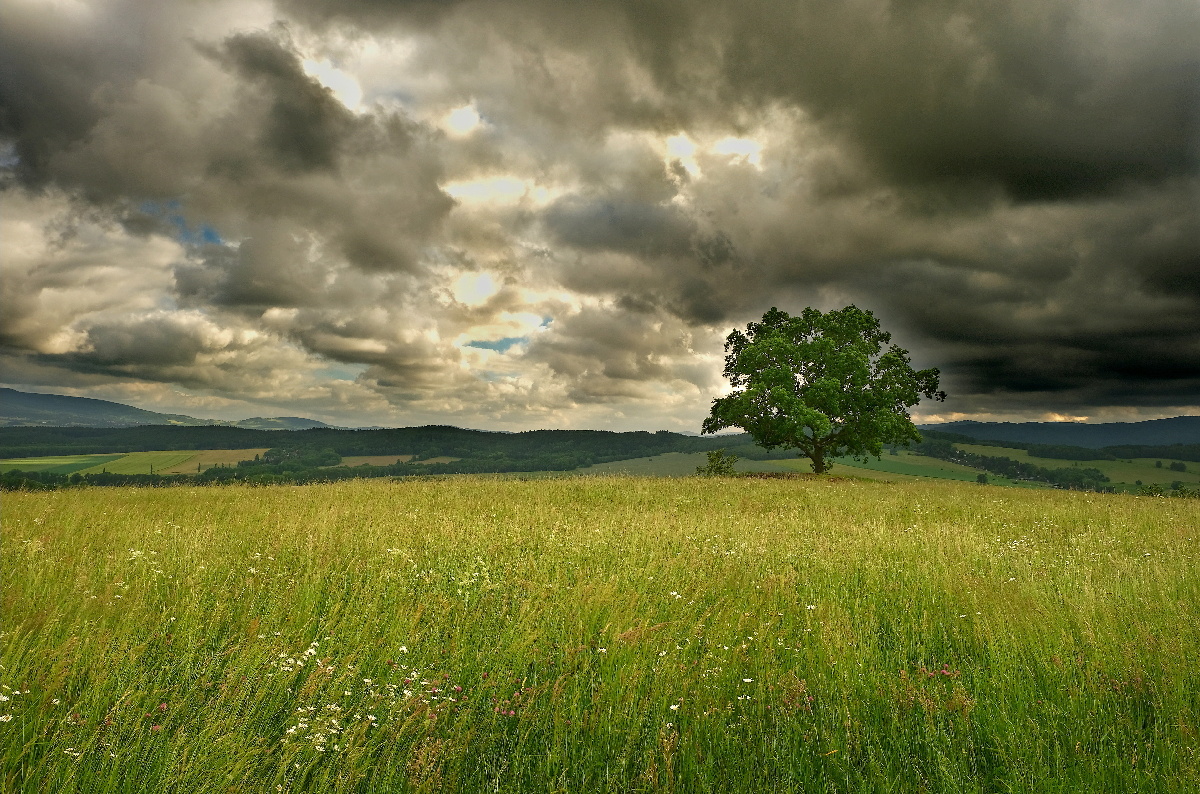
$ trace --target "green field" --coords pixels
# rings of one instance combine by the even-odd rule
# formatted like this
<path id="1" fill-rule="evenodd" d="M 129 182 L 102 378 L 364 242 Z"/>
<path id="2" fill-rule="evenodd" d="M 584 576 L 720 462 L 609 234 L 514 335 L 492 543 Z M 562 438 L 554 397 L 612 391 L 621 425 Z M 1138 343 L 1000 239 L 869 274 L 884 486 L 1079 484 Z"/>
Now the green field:
<path id="1" fill-rule="evenodd" d="M 450 477 L 289 487 L 71 489 L 6 494 L 0 628 L 0 790 L 18 792 L 737 792 L 1195 792 L 1200 786 L 1200 577 L 1196 561 L 1200 503 L 1194 500 L 997 488 L 945 481 L 874 483 L 853 480 L 581 477 L 535 480 Z"/>
<path id="2" fill-rule="evenodd" d="M 200 454 L 194 450 L 164 451 L 136 452 L 124 455 L 113 461 L 80 470 L 82 474 L 106 472 L 116 474 L 141 474 L 164 473 L 169 468 L 180 466 Z"/>
<path id="3" fill-rule="evenodd" d="M 1176 480 L 1190 486 L 1200 485 L 1200 462 L 1183 462 L 1189 471 L 1182 472 L 1169 470 L 1170 459 L 1140 459 L 1109 461 L 1104 460 L 1076 461 L 1034 457 L 1024 450 L 971 444 L 955 444 L 962 450 L 976 454 L 1008 458 L 1052 469 L 1057 468 L 1082 467 L 1095 468 L 1105 473 L 1113 483 L 1123 483 L 1131 485 L 1140 480 L 1145 484 L 1169 485 Z M 1155 466 L 1156 460 L 1162 460 L 1162 468 Z"/>
<path id="4" fill-rule="evenodd" d="M 48 472 L 58 474 L 69 474 L 85 470 L 117 460 L 125 456 L 119 454 L 108 455 L 82 455 L 48 456 L 21 458 L 13 458 L 0 460 L 0 473 L 17 470 L 26 471 Z"/>

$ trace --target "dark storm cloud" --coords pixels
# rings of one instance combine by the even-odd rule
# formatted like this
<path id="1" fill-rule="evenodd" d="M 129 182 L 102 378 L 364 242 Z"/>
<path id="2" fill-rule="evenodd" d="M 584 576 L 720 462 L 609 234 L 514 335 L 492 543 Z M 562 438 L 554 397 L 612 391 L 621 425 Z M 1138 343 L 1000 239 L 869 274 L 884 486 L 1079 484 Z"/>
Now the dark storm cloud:
<path id="1" fill-rule="evenodd" d="M 1134 9 L 1119 1 L 1021 0 L 1012 3 L 647 0 L 565 3 L 554 0 L 280 0 L 274 5 L 113 2 L 57 18 L 22 0 L 0 7 L 0 142 L 15 159 L 10 194 L 45 199 L 9 225 L 43 245 L 7 243 L 16 254 L 3 341 L 76 371 L 208 385 L 279 376 L 262 358 L 365 366 L 357 384 L 405 406 L 435 399 L 457 411 L 650 404 L 668 392 L 693 395 L 680 415 L 702 413 L 717 381 L 720 338 L 771 306 L 870 307 L 924 366 L 942 367 L 953 413 L 1200 405 L 1200 159 L 1200 7 L 1190 0 L 1150 0 Z M 358 106 L 312 75 L 320 59 L 356 72 L 367 96 Z M 70 240 L 48 221 L 63 205 L 91 218 Z M 469 104 L 482 119 L 473 131 L 447 128 L 444 114 Z M 456 286 L 461 276 L 486 275 L 500 285 L 490 297 Z M 527 339 L 502 356 L 462 347 L 508 337 Z M 487 197 L 488 179 L 518 187 Z M 139 333 L 165 340 L 136 349 Z"/>
<path id="2" fill-rule="evenodd" d="M 997 185 L 1018 200 L 1056 199 L 1117 189 L 1129 182 L 1150 181 L 1194 171 L 1197 86 L 1197 13 L 1194 5 L 1167 1 L 1136 11 L 1114 5 L 1026 2 L 1000 5 L 922 2 L 906 4 L 871 3 L 851 6 L 804 2 L 793 13 L 731 14 L 724 71 L 731 100 L 749 90 L 773 98 L 793 100 L 847 134 L 891 176 L 902 180 Z"/>
<path id="3" fill-rule="evenodd" d="M 204 246 L 193 261 L 177 265 L 174 273 L 179 296 L 183 305 L 212 305 L 257 308 L 310 306 L 322 303 L 327 271 L 321 264 L 310 261 L 304 242 L 279 225 L 260 224 L 251 236 L 235 247 L 215 245 Z"/>
<path id="4" fill-rule="evenodd" d="M 584 250 L 610 250 L 646 257 L 657 257 L 687 249 L 695 233 L 694 226 L 682 213 L 671 207 L 656 203 L 640 203 L 618 200 L 589 201 L 578 197 L 570 197 L 557 202 L 545 211 L 543 218 L 556 242 Z"/>
<path id="5" fill-rule="evenodd" d="M 218 54 L 249 81 L 263 86 L 269 108 L 262 132 L 263 149 L 284 169 L 298 172 L 335 168 L 340 147 L 355 125 L 354 116 L 332 96 L 332 92 L 314 81 L 303 72 L 300 58 L 276 39 L 266 34 L 242 34 L 228 37 Z"/>
<path id="6" fill-rule="evenodd" d="M 0 8 L 0 138 L 11 144 L 19 160 L 17 171 L 26 183 L 40 185 L 48 180 L 49 161 L 55 153 L 83 138 L 103 113 L 93 100 L 93 94 L 108 81 L 127 83 L 135 79 L 139 58 L 135 40 L 128 36 L 94 37 L 95 31 L 68 18 L 60 18 L 34 6 L 8 2 Z"/>
<path id="7" fill-rule="evenodd" d="M 644 122 L 661 125 L 724 117 L 780 102 L 795 105 L 841 134 L 892 179 L 1000 190 L 1019 200 L 1044 200 L 1108 192 L 1129 184 L 1195 172 L 1199 152 L 1195 135 L 1200 103 L 1200 9 L 1185 0 L 1157 0 L 1134 10 L 1120 3 L 1042 2 L 983 4 L 942 1 L 838 3 L 827 2 L 650 0 L 580 4 L 552 2 L 424 3 L 293 1 L 286 6 L 309 19 L 378 25 L 439 22 L 456 33 L 480 24 L 497 37 L 547 57 L 556 47 L 592 59 L 594 67 L 629 60 L 649 73 L 660 93 L 638 111 Z M 624 81 L 624 97 L 635 98 L 627 71 L 612 70 L 574 84 L 575 96 L 557 98 L 570 104 L 582 97 L 596 109 L 617 110 L 606 98 L 611 80 Z M 487 67 L 486 51 L 472 53 L 470 62 L 452 48 L 444 54 L 462 70 Z"/>

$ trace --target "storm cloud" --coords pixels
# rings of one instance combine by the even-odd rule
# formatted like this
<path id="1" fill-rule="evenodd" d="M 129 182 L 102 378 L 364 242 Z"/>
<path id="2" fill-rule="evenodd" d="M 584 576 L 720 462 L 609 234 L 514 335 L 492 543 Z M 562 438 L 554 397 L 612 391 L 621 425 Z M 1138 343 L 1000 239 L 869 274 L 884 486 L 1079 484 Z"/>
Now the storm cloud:
<path id="1" fill-rule="evenodd" d="M 210 415 L 301 413 L 344 424 L 437 422 L 512 429 L 543 426 L 695 429 L 720 389 L 722 338 L 772 306 L 836 308 L 851 302 L 875 312 L 920 366 L 940 366 L 949 399 L 924 418 L 1142 418 L 1200 411 L 1200 8 L 1188 0 L 1154 0 L 1137 6 L 1103 0 L 1020 0 L 1012 3 L 665 0 L 393 2 L 382 0 L 212 0 L 201 2 L 13 0 L 0 8 L 0 241 L 4 249 L 0 344 L 8 386 L 138 401 L 147 407 Z"/>

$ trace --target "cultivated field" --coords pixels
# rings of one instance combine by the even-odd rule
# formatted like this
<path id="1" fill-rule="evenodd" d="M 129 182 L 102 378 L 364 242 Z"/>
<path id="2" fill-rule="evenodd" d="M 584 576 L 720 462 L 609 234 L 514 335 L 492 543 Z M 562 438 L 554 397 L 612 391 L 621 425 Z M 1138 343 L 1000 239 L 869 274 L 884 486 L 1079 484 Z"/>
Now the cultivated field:
<path id="1" fill-rule="evenodd" d="M 412 455 L 374 455 L 372 456 L 343 456 L 340 465 L 353 467 L 362 465 L 379 466 L 386 466 L 411 460 Z"/>
<path id="2" fill-rule="evenodd" d="M 166 470 L 185 464 L 197 455 L 196 451 L 185 450 L 181 451 L 149 451 L 128 453 L 115 460 L 81 470 L 80 474 L 105 472 L 117 474 L 133 474 L 166 473 Z M 189 468 L 187 473 L 195 473 L 194 465 Z"/>
<path id="3" fill-rule="evenodd" d="M 1200 504 L 1195 500 L 997 488 L 942 481 L 890 484 L 828 479 L 570 478 L 530 481 L 466 477 L 253 488 L 76 489 L 5 494 L 0 639 L 0 790 L 17 792 L 448 791 L 1195 792 L 1200 785 L 1200 581 L 1196 563 Z"/>
<path id="4" fill-rule="evenodd" d="M 234 466 L 239 462 L 245 460 L 253 460 L 256 455 L 260 455 L 266 452 L 268 448 L 249 448 L 251 449 L 219 450 L 204 450 L 191 453 L 191 457 L 175 465 L 164 468 L 160 471 L 158 467 L 154 471 L 164 474 L 196 474 L 198 466 L 201 470 L 217 465 Z"/>

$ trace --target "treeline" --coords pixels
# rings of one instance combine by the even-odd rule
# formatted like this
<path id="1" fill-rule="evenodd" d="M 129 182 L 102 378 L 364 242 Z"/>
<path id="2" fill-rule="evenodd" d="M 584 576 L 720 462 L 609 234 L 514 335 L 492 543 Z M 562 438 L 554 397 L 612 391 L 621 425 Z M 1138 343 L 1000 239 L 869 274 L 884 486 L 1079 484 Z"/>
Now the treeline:
<path id="1" fill-rule="evenodd" d="M 1077 461 L 1102 460 L 1127 460 L 1135 458 L 1156 458 L 1165 460 L 1200 461 L 1200 444 L 1152 445 L 1121 445 L 1104 447 L 1098 449 L 1060 444 L 1047 444 L 997 440 L 983 440 L 957 433 L 929 430 L 923 430 L 922 434 L 926 441 L 938 440 L 954 443 L 998 447 L 1023 450 L 1033 457 Z"/>
<path id="2" fill-rule="evenodd" d="M 1077 490 L 1112 491 L 1111 487 L 1106 485 L 1110 480 L 1101 470 L 1088 467 L 1047 468 L 1005 457 L 980 455 L 959 449 L 951 441 L 929 438 L 929 433 L 925 433 L 925 440 L 912 446 L 912 450 L 931 457 L 958 463 L 1011 479 L 1042 482 L 1062 488 Z"/>
<path id="3" fill-rule="evenodd" d="M 247 429 L 226 427 L 143 426 L 127 428 L 61 428 L 39 427 L 0 428 L 0 458 L 170 450 L 274 448 L 331 449 L 340 456 L 413 455 L 415 460 L 443 457 L 497 461 L 556 459 L 577 461 L 575 466 L 675 452 L 705 451 L 729 444 L 729 437 L 697 437 L 668 432 L 618 432 L 583 430 L 541 430 L 518 433 L 498 433 L 439 426 L 375 430 L 347 430 L 320 428 L 300 431 Z"/>
<path id="4" fill-rule="evenodd" d="M 31 471 L 11 470 L 0 474 L 0 490 L 8 491 L 23 490 L 52 490 L 63 487 L 74 486 L 165 486 L 197 483 L 198 479 L 195 475 L 119 474 L 111 473 L 67 474 L 45 471 Z"/>

